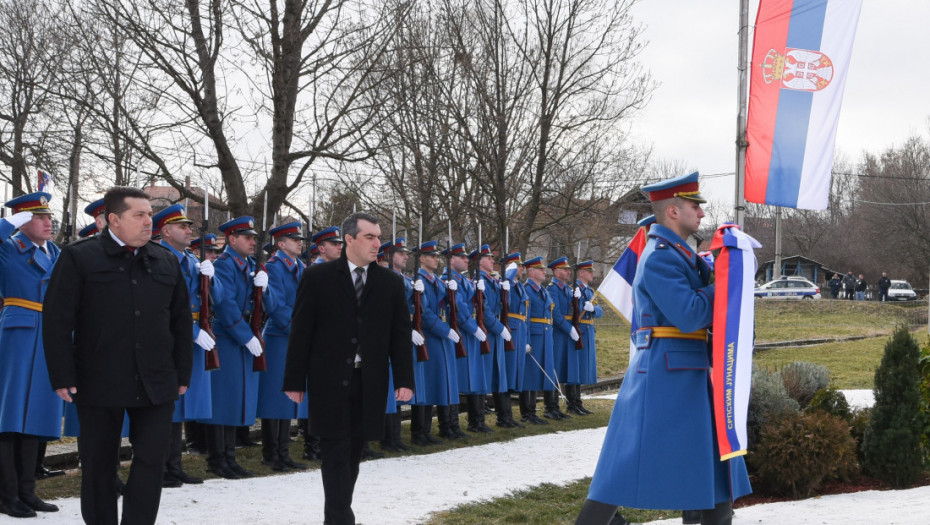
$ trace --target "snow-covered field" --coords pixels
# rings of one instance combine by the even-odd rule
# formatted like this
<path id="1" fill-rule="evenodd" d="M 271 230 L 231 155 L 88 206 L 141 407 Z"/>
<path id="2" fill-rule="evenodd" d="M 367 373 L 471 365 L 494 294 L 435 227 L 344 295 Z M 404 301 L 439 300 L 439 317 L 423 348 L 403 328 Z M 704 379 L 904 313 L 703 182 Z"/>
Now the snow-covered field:
<path id="1" fill-rule="evenodd" d="M 422 524 L 430 513 L 462 504 L 501 496 L 546 482 L 565 483 L 592 475 L 606 429 L 600 428 L 521 438 L 513 441 L 465 448 L 425 455 L 369 461 L 362 464 L 353 507 L 358 521 L 366 525 Z M 158 524 L 306 524 L 323 523 L 323 494 L 319 470 L 244 480 L 210 480 L 202 485 L 163 490 Z M 738 510 L 733 524 L 930 524 L 930 486 L 900 491 L 865 492 L 754 506 Z M 61 509 L 59 513 L 39 514 L 39 521 L 61 524 L 81 524 L 79 499 L 69 498 L 54 501 Z M 846 392 L 851 404 L 858 406 L 871 404 L 871 391 Z M 655 524 L 676 524 L 681 520 L 665 520 Z"/>

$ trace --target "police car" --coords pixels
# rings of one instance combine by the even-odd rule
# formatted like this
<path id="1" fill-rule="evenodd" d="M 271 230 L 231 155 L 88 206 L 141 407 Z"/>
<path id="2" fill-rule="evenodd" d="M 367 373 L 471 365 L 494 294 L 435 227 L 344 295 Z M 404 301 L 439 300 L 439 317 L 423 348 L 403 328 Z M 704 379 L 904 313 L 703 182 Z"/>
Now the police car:
<path id="1" fill-rule="evenodd" d="M 820 288 L 805 278 L 793 276 L 773 280 L 755 288 L 754 294 L 756 298 L 769 299 L 793 300 L 810 299 L 821 299 Z"/>
<path id="2" fill-rule="evenodd" d="M 916 293 L 911 286 L 906 280 L 891 280 L 891 285 L 888 291 L 888 295 L 887 299 L 890 301 L 902 301 L 915 300 L 917 297 Z"/>

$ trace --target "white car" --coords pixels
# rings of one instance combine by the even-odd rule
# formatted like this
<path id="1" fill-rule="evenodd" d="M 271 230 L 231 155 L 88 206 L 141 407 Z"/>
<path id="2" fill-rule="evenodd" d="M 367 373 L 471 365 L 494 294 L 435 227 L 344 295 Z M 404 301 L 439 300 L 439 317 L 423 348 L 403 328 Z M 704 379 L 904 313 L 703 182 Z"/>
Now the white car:
<path id="1" fill-rule="evenodd" d="M 782 278 L 770 281 L 756 288 L 754 292 L 755 297 L 765 299 L 795 300 L 808 299 L 821 299 L 820 288 L 808 280 L 802 277 L 782 277 Z"/>
<path id="2" fill-rule="evenodd" d="M 916 292 L 912 289 L 911 285 L 905 280 L 891 280 L 891 285 L 888 291 L 888 301 L 902 301 L 915 300 L 917 296 Z"/>

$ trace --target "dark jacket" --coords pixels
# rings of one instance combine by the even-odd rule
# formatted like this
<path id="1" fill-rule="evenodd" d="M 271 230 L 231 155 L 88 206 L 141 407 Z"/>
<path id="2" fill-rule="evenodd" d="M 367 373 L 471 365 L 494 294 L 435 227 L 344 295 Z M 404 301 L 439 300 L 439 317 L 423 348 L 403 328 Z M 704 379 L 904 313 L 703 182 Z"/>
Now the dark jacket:
<path id="1" fill-rule="evenodd" d="M 357 352 L 361 357 L 362 399 L 362 434 L 366 440 L 381 439 L 388 389 L 388 357 L 391 361 L 395 388 L 414 388 L 410 315 L 406 301 L 403 279 L 390 270 L 373 263 L 368 266 L 366 284 L 359 306 L 345 254 L 340 259 L 312 266 L 305 271 L 299 285 L 292 318 L 283 385 L 283 391 L 302 391 L 307 388 L 309 399 L 310 434 L 326 437 L 344 437 L 338 429 L 345 428 L 350 412 L 349 387 L 354 371 L 354 360 Z"/>
<path id="2" fill-rule="evenodd" d="M 866 280 L 865 279 L 861 279 L 856 281 L 855 291 L 859 292 L 863 292 L 867 290 L 868 284 Z"/>
<path id="3" fill-rule="evenodd" d="M 177 399 L 179 385 L 189 386 L 192 366 L 192 317 L 187 286 L 176 257 L 165 248 L 150 241 L 134 255 L 115 241 L 106 228 L 100 235 L 74 243 L 64 248 L 51 276 L 44 302 L 44 328 L 45 350 L 52 388 L 77 387 L 74 402 L 79 405 L 98 406 L 141 406 L 163 404 Z"/>
<path id="4" fill-rule="evenodd" d="M 891 280 L 888 278 L 883 276 L 879 279 L 878 284 L 879 288 L 884 292 L 887 292 L 891 285 Z"/>
<path id="5" fill-rule="evenodd" d="M 843 278 L 843 284 L 845 288 L 849 290 L 853 290 L 856 284 L 857 280 L 855 277 L 847 273 Z"/>
<path id="6" fill-rule="evenodd" d="M 842 281 L 839 277 L 835 277 L 830 279 L 828 283 L 829 287 L 833 293 L 837 293 L 841 289 L 842 285 Z"/>

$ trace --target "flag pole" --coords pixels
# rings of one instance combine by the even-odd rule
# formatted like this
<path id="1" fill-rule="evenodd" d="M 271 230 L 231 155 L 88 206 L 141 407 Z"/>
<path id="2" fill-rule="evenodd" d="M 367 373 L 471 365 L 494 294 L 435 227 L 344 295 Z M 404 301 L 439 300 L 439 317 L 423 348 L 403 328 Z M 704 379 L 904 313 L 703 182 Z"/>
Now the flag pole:
<path id="1" fill-rule="evenodd" d="M 748 94 L 748 48 L 749 0 L 740 0 L 739 35 L 738 68 L 739 75 L 738 86 L 738 103 L 736 169 L 735 202 L 734 207 L 736 224 L 742 229 L 744 225 L 745 213 L 745 163 L 746 149 L 748 144 L 746 139 Z"/>

